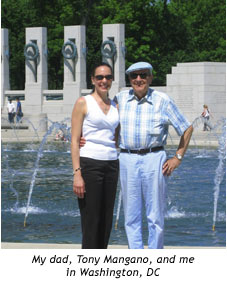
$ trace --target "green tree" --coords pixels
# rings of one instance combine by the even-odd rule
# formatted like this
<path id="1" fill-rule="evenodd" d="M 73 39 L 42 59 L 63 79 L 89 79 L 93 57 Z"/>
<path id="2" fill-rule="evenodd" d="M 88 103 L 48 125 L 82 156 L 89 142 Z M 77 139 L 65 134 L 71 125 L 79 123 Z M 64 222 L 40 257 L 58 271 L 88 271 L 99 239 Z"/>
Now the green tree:
<path id="1" fill-rule="evenodd" d="M 177 16 L 181 17 L 183 24 L 184 22 L 185 31 L 187 34 L 188 38 L 185 50 L 188 55 L 185 57 L 187 61 L 222 61 L 222 62 L 226 60 L 226 2 L 223 0 L 203 0 L 195 1 L 171 0 L 169 7 L 170 7 L 171 13 Z"/>
<path id="2" fill-rule="evenodd" d="M 18 1 L 10 0 L 2 1 L 1 10 L 2 18 L 1 24 L 3 28 L 9 28 L 10 64 L 10 75 L 11 81 L 10 81 L 12 89 L 24 89 L 24 59 L 23 52 L 25 39 L 24 30 L 24 26 L 26 23 L 26 11 L 24 8 L 24 1 L 20 0 Z"/>

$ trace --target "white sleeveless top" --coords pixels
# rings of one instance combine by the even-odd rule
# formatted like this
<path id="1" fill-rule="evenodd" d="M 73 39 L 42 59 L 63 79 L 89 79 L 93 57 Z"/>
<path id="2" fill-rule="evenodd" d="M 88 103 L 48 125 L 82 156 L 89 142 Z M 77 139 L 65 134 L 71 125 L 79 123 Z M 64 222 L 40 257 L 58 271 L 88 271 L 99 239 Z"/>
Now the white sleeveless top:
<path id="1" fill-rule="evenodd" d="M 87 113 L 84 119 L 82 130 L 82 135 L 86 140 L 86 144 L 80 148 L 80 157 L 86 157 L 91 158 L 99 160 L 115 160 L 118 158 L 114 140 L 115 130 L 119 123 L 119 117 L 118 110 L 115 103 L 111 100 L 110 108 L 107 114 L 104 114 L 94 97 L 92 95 L 84 96 L 87 106 Z"/>

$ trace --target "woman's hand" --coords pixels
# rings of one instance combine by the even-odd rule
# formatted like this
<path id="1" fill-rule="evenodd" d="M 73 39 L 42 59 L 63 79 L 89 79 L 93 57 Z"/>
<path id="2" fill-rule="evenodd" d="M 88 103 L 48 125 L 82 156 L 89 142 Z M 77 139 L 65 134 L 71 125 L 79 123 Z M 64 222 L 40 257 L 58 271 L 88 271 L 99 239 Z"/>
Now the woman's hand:
<path id="1" fill-rule="evenodd" d="M 77 196 L 79 198 L 84 198 L 84 193 L 86 192 L 85 189 L 85 184 L 83 179 L 81 175 L 82 174 L 75 174 L 74 176 L 73 187 L 73 191 Z"/>
<path id="2" fill-rule="evenodd" d="M 179 160 L 175 157 L 174 157 L 170 159 L 169 159 L 164 163 L 162 173 L 165 175 L 170 176 L 173 171 L 180 165 L 181 161 Z"/>

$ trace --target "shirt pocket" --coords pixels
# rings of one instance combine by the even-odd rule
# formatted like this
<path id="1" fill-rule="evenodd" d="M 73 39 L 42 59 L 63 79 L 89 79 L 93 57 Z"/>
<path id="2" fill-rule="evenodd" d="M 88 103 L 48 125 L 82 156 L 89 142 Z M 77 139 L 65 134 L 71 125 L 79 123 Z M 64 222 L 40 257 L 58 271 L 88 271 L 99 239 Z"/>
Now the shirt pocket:
<path id="1" fill-rule="evenodd" d="M 158 136 L 156 135 L 161 135 L 163 130 L 163 124 L 161 119 L 150 119 L 149 121 L 148 134 Z"/>

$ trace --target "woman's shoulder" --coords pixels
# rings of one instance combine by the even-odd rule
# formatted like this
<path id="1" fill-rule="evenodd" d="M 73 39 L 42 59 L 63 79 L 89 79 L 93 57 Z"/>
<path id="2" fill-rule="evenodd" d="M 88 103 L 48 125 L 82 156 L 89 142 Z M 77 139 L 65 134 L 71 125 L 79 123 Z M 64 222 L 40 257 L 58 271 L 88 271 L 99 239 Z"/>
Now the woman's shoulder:
<path id="1" fill-rule="evenodd" d="M 83 97 L 79 97 L 76 101 L 74 105 L 73 112 L 74 113 L 86 113 L 87 106 L 85 98 L 82 96 Z"/>
<path id="2" fill-rule="evenodd" d="M 76 104 L 80 105 L 81 106 L 86 105 L 86 100 L 85 96 L 82 96 L 78 98 L 76 102 Z"/>

